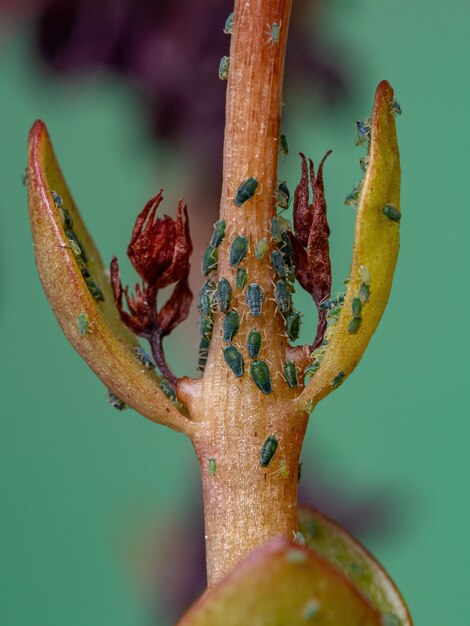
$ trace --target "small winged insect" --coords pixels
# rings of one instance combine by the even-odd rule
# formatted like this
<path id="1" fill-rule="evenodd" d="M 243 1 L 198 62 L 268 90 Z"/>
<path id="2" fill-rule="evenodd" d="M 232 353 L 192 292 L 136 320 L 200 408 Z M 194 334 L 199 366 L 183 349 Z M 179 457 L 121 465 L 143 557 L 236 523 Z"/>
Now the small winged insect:
<path id="1" fill-rule="evenodd" d="M 345 377 L 345 375 L 344 371 L 340 371 L 334 378 L 331 383 L 333 388 L 335 388 L 339 386 L 343 381 Z"/>
<path id="2" fill-rule="evenodd" d="M 357 137 L 356 141 L 356 145 L 364 145 L 369 143 L 371 139 L 371 130 L 370 119 L 368 118 L 363 121 L 356 121 Z"/>
<path id="3" fill-rule="evenodd" d="M 108 401 L 111 405 L 114 408 L 120 411 L 125 410 L 123 409 L 127 408 L 125 403 L 117 396 L 112 392 L 108 389 L 106 394 Z"/>
<path id="4" fill-rule="evenodd" d="M 238 312 L 234 309 L 233 309 L 227 313 L 224 318 L 223 329 L 223 338 L 225 342 L 231 342 L 237 333 L 239 328 L 240 321 Z"/>
<path id="5" fill-rule="evenodd" d="M 280 150 L 285 157 L 289 154 L 289 151 L 287 139 L 285 134 L 280 134 L 280 139 L 279 137 L 280 142 L 279 147 L 280 145 Z"/>
<path id="6" fill-rule="evenodd" d="M 198 366 L 198 370 L 203 372 L 205 368 L 207 362 L 210 343 L 210 338 L 203 336 L 200 341 L 199 345 Z"/>
<path id="7" fill-rule="evenodd" d="M 274 293 L 276 304 L 279 311 L 284 314 L 289 312 L 291 308 L 291 298 L 286 284 L 282 279 L 276 282 Z"/>
<path id="8" fill-rule="evenodd" d="M 272 383 L 270 374 L 268 366 L 266 362 L 261 360 L 253 362 L 250 366 L 250 375 L 252 379 L 256 385 L 264 394 L 268 394 L 272 392 Z"/>
<path id="9" fill-rule="evenodd" d="M 77 324 L 79 335 L 82 337 L 86 335 L 89 331 L 90 324 L 87 315 L 84 313 L 80 313 L 77 317 Z"/>
<path id="10" fill-rule="evenodd" d="M 219 306 L 220 311 L 225 313 L 229 310 L 231 301 L 232 293 L 232 289 L 227 279 L 221 278 L 218 283 L 217 290 L 217 299 Z"/>
<path id="11" fill-rule="evenodd" d="M 288 188 L 285 182 L 281 182 L 276 191 L 276 204 L 282 209 L 287 209 L 289 205 L 290 199 L 290 193 Z"/>
<path id="12" fill-rule="evenodd" d="M 401 215 L 397 208 L 393 205 L 391 204 L 387 204 L 383 209 L 383 214 L 390 220 L 394 222 L 398 222 L 401 218 Z"/>
<path id="13" fill-rule="evenodd" d="M 142 364 L 147 370 L 151 370 L 156 368 L 156 365 L 152 358 L 146 352 L 142 347 L 134 347 L 133 350 L 139 360 Z"/>
<path id="14" fill-rule="evenodd" d="M 262 238 L 262 239 L 258 241 L 255 247 L 255 257 L 258 259 L 262 259 L 264 255 L 265 255 L 267 251 L 269 246 L 268 242 L 266 238 Z"/>
<path id="15" fill-rule="evenodd" d="M 104 297 L 103 293 L 99 287 L 91 278 L 87 277 L 86 279 L 85 277 L 85 282 L 90 293 L 95 300 L 100 301 L 104 301 Z"/>
<path id="16" fill-rule="evenodd" d="M 276 275 L 280 277 L 285 277 L 285 271 L 284 260 L 282 254 L 278 250 L 274 250 L 271 255 L 271 261 Z"/>
<path id="17" fill-rule="evenodd" d="M 287 360 L 284 365 L 284 375 L 290 388 L 294 388 L 298 387 L 298 380 L 297 371 L 296 367 L 294 363 Z"/>
<path id="18" fill-rule="evenodd" d="M 217 469 L 216 459 L 214 458 L 209 458 L 208 461 L 208 472 L 210 476 L 215 476 Z"/>
<path id="19" fill-rule="evenodd" d="M 396 98 L 394 98 L 392 102 L 392 111 L 394 114 L 399 116 L 402 115 L 402 109 L 400 104 Z"/>
<path id="20" fill-rule="evenodd" d="M 241 377 L 244 371 L 242 355 L 240 353 L 234 346 L 230 345 L 223 349 L 224 357 L 225 361 L 236 377 Z"/>
<path id="21" fill-rule="evenodd" d="M 261 313 L 263 301 L 263 291 L 259 284 L 255 283 L 250 283 L 247 288 L 246 293 L 246 302 L 250 311 L 251 315 L 254 317 L 259 317 Z"/>
<path id="22" fill-rule="evenodd" d="M 280 25 L 279 25 L 275 22 L 274 22 L 270 30 L 270 37 L 271 41 L 275 44 L 279 43 L 280 37 Z"/>
<path id="23" fill-rule="evenodd" d="M 234 199 L 233 200 L 233 204 L 240 208 L 245 202 L 251 199 L 254 195 L 258 186 L 258 181 L 255 177 L 250 177 L 242 182 L 238 189 Z"/>
<path id="24" fill-rule="evenodd" d="M 223 29 L 223 32 L 228 35 L 231 35 L 233 30 L 233 19 L 234 13 L 232 12 L 228 16 Z"/>
<path id="25" fill-rule="evenodd" d="M 260 463 L 262 467 L 268 467 L 274 456 L 276 452 L 278 445 L 278 441 L 274 435 L 270 435 L 265 441 L 261 449 L 260 454 Z"/>
<path id="26" fill-rule="evenodd" d="M 212 237 L 210 243 L 210 245 L 214 247 L 218 247 L 224 239 L 226 230 L 226 224 L 225 220 L 221 219 L 214 224 L 214 229 Z"/>
<path id="27" fill-rule="evenodd" d="M 228 80 L 230 61 L 230 57 L 226 56 L 223 56 L 220 61 L 219 67 L 218 74 L 220 80 Z"/>
<path id="28" fill-rule="evenodd" d="M 203 255 L 202 264 L 202 270 L 204 275 L 208 275 L 217 269 L 218 257 L 218 248 L 208 245 L 205 250 Z"/>
<path id="29" fill-rule="evenodd" d="M 358 203 L 358 201 L 361 189 L 361 185 L 359 184 L 355 186 L 354 186 L 352 190 L 346 197 L 344 201 L 344 204 L 348 206 L 356 206 Z"/>
<path id="30" fill-rule="evenodd" d="M 248 240 L 246 236 L 238 235 L 234 240 L 231 247 L 229 259 L 229 262 L 232 267 L 237 267 L 241 262 L 244 258 L 247 252 L 248 248 Z"/>
<path id="31" fill-rule="evenodd" d="M 302 316 L 300 312 L 294 311 L 285 319 L 285 326 L 287 334 L 290 340 L 294 341 L 298 339 L 300 331 L 301 319 Z"/>
<path id="32" fill-rule="evenodd" d="M 245 287 L 247 279 L 247 273 L 246 269 L 242 268 L 238 268 L 236 274 L 236 287 L 241 290 Z"/>
<path id="33" fill-rule="evenodd" d="M 257 358 L 259 354 L 261 346 L 261 333 L 256 330 L 251 330 L 247 337 L 247 341 L 246 345 L 248 353 L 251 358 Z"/>

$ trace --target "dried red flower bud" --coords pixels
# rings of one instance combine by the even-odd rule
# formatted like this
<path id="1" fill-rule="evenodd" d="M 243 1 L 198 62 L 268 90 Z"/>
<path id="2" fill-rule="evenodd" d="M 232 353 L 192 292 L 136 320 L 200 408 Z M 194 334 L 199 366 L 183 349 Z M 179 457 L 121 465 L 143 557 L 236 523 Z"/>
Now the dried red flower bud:
<path id="1" fill-rule="evenodd" d="M 152 321 L 155 315 L 153 311 L 154 308 L 147 301 L 147 295 L 146 290 L 142 291 L 138 283 L 135 287 L 135 294 L 129 294 L 128 287 L 123 288 L 120 276 L 119 266 L 117 258 L 113 257 L 110 268 L 111 282 L 115 303 L 122 321 L 130 329 L 137 335 L 141 336 L 145 334 L 152 324 Z M 124 295 L 129 312 L 125 311 L 123 307 L 123 295 Z"/>
<path id="2" fill-rule="evenodd" d="M 189 288 L 187 274 L 176 285 L 170 298 L 158 313 L 158 321 L 162 332 L 162 336 L 166 336 L 178 325 L 186 319 L 189 313 L 193 295 Z"/>
<path id="3" fill-rule="evenodd" d="M 128 248 L 128 256 L 135 269 L 148 284 L 158 289 L 165 287 L 180 280 L 189 272 L 189 260 L 192 250 L 186 204 L 181 199 L 178 205 L 176 222 L 166 214 L 163 218 L 156 218 L 156 211 L 163 198 L 162 190 L 148 202 L 137 218 Z M 184 214 L 184 221 L 182 215 L 182 210 Z"/>

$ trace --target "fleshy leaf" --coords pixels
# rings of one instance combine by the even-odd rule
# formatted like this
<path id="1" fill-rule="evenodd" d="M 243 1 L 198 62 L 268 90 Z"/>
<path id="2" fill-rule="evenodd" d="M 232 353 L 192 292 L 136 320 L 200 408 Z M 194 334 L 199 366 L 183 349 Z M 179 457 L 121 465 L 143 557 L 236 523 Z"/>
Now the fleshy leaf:
<path id="1" fill-rule="evenodd" d="M 382 614 L 384 624 L 396 624 L 396 626 L 412 626 L 412 619 L 401 595 L 391 579 L 381 566 L 364 547 L 359 544 L 352 536 L 334 522 L 314 509 L 309 507 L 301 506 L 299 510 L 299 529 L 306 541 L 306 545 L 318 553 L 341 570 L 364 595 L 369 598 L 374 607 Z"/>
<path id="2" fill-rule="evenodd" d="M 359 197 L 352 262 L 349 281 L 343 307 L 336 323 L 327 334 L 328 343 L 322 355 L 321 365 L 297 400 L 299 407 L 306 406 L 310 412 L 315 403 L 332 391 L 355 369 L 381 318 L 389 297 L 399 248 L 399 221 L 388 217 L 386 207 L 391 207 L 398 215 L 400 204 L 400 165 L 395 126 L 395 116 L 392 108 L 393 90 L 387 81 L 382 81 L 377 88 L 371 124 L 371 139 L 368 165 Z M 360 315 L 354 307 L 357 303 L 357 297 L 362 301 Z"/>
<path id="3" fill-rule="evenodd" d="M 381 615 L 353 585 L 349 579 L 317 553 L 278 536 L 252 553 L 218 584 L 204 594 L 181 620 L 178 626 L 239 626 L 251 624 L 258 626 L 294 626 L 311 623 L 320 626 L 382 626 Z"/>
<path id="4" fill-rule="evenodd" d="M 28 155 L 28 201 L 36 261 L 43 288 L 62 329 L 72 345 L 109 389 L 124 402 L 149 419 L 167 425 L 176 430 L 188 432 L 192 425 L 165 396 L 158 386 L 159 381 L 155 374 L 142 366 L 133 350 L 138 344 L 135 338 L 123 325 L 118 317 L 110 284 L 97 250 L 80 217 L 56 160 L 45 125 L 40 120 L 33 125 L 30 133 Z M 73 225 L 64 224 L 64 213 L 51 191 L 59 195 L 67 212 L 66 222 L 73 221 Z"/>

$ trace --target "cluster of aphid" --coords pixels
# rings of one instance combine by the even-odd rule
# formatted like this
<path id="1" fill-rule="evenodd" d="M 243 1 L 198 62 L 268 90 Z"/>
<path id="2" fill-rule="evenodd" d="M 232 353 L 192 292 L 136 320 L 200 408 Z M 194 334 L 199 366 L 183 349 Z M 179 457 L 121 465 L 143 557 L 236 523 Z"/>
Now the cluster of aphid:
<path id="1" fill-rule="evenodd" d="M 68 244 L 73 253 L 74 257 L 90 293 L 95 300 L 100 301 L 104 301 L 104 296 L 100 288 L 93 280 L 86 264 L 88 259 L 85 249 L 73 230 L 73 220 L 68 210 L 64 207 L 62 197 L 52 189 L 51 194 L 63 229 L 68 241 Z"/>

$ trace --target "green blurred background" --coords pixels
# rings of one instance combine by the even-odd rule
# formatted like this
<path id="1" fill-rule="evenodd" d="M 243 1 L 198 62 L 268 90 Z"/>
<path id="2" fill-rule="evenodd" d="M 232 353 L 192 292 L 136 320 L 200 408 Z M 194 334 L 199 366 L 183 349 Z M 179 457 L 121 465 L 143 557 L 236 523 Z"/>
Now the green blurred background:
<path id="1" fill-rule="evenodd" d="M 107 263 L 113 253 L 123 258 L 135 214 L 160 186 L 167 188 L 164 210 L 172 212 L 182 193 L 191 201 L 195 182 L 182 166 L 178 150 L 152 136 L 132 83 L 106 72 L 87 79 L 65 81 L 52 74 L 36 59 L 31 18 L 3 24 L 0 49 L 1 281 L 2 408 L 1 412 L 0 623 L 6 626 L 111 624 L 118 626 L 172 623 L 156 590 L 181 551 L 184 569 L 191 569 L 194 552 L 187 541 L 202 542 L 202 529 L 195 522 L 200 489 L 194 452 L 184 437 L 152 424 L 130 411 L 119 413 L 107 405 L 102 384 L 67 344 L 43 295 L 35 269 L 21 173 L 26 162 L 26 135 L 38 116 L 46 121 L 67 180 Z M 468 366 L 468 234 L 470 230 L 468 199 L 469 6 L 467 2 L 336 0 L 321 7 L 321 32 L 350 76 L 353 96 L 330 108 L 292 88 L 285 91 L 284 125 L 292 152 L 305 151 L 317 161 L 329 147 L 335 151 L 326 166 L 326 185 L 330 214 L 335 284 L 338 289 L 349 270 L 354 212 L 341 202 L 360 176 L 357 160 L 362 154 L 354 145 L 354 122 L 370 112 L 374 88 L 383 77 L 391 81 L 405 113 L 397 120 L 402 159 L 402 244 L 392 296 L 382 322 L 358 369 L 342 388 L 321 403 L 312 417 L 303 451 L 304 479 L 329 512 L 355 512 L 365 502 L 372 512 L 362 514 L 359 536 L 387 568 L 404 594 L 417 625 L 436 626 L 469 624 L 468 447 L 470 424 L 464 388 Z M 197 322 L 193 316 L 170 341 L 176 372 L 188 372 L 188 345 L 193 346 L 196 362 Z M 280 170 L 293 188 L 298 179 L 298 157 L 290 156 Z M 193 220 L 208 239 L 212 220 L 193 208 Z M 180 523 L 189 537 L 169 552 L 159 545 L 179 536 Z M 194 255 L 195 284 L 201 248 Z M 205 175 L 220 179 L 220 171 Z M 312 307 L 305 296 L 303 310 Z"/>

